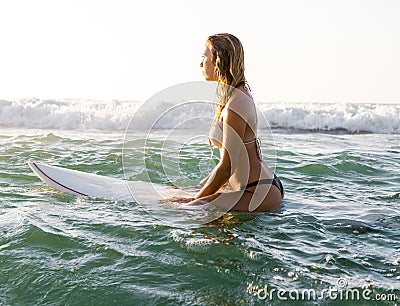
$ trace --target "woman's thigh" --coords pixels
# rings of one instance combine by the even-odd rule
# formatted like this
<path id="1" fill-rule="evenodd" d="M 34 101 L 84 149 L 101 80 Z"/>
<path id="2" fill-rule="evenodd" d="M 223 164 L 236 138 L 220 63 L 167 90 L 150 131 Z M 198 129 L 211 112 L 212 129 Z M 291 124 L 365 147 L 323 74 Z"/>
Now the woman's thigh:
<path id="1" fill-rule="evenodd" d="M 281 202 L 281 198 L 279 190 L 274 186 L 272 186 L 276 188 L 270 188 L 267 195 L 257 194 L 247 191 L 220 193 L 204 197 L 200 199 L 188 203 L 188 205 L 212 205 L 224 210 L 228 211 L 232 210 L 239 211 L 249 211 L 249 205 L 251 211 L 266 211 L 278 208 Z"/>

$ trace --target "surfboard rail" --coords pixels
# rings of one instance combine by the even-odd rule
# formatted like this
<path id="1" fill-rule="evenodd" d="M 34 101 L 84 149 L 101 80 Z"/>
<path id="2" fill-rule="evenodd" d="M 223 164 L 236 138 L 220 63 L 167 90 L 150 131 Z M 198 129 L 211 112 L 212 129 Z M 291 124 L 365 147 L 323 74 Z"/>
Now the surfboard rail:
<path id="1" fill-rule="evenodd" d="M 95 174 L 47 164 L 29 160 L 28 165 L 37 176 L 45 183 L 58 191 L 82 197 L 91 197 L 112 200 L 133 201 L 139 203 L 145 203 L 163 200 L 173 197 L 186 197 L 191 195 L 187 192 L 173 187 L 150 182 L 138 181 L 128 181 L 124 179 L 109 177 Z"/>

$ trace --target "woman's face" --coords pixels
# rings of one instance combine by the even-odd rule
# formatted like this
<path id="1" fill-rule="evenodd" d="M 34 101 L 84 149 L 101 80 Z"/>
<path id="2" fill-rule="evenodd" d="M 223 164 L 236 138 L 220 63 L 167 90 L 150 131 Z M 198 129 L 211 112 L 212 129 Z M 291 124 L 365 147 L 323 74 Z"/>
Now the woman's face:
<path id="1" fill-rule="evenodd" d="M 205 80 L 210 81 L 216 81 L 213 58 L 212 52 L 209 45 L 207 44 L 203 53 L 202 58 L 202 63 L 201 61 L 200 66 L 202 69 Z"/>

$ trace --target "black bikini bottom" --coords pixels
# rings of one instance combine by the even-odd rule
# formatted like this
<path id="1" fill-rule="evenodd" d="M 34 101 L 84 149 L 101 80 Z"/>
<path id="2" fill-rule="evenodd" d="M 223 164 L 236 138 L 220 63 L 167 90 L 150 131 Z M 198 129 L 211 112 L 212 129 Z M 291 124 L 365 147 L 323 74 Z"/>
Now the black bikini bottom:
<path id="1" fill-rule="evenodd" d="M 277 187 L 281 193 L 282 199 L 284 195 L 284 189 L 282 184 L 279 178 L 274 173 L 274 178 L 272 179 L 263 179 L 255 181 L 241 187 L 240 190 L 245 190 L 251 187 L 256 186 L 262 184 L 271 184 Z"/>

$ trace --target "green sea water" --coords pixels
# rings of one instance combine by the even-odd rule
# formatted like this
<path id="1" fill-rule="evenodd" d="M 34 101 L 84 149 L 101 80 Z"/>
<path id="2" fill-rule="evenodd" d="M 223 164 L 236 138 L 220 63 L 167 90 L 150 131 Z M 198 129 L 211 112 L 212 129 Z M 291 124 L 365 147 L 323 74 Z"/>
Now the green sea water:
<path id="1" fill-rule="evenodd" d="M 146 169 L 140 163 L 140 150 L 147 135 L 136 133 L 138 152 L 131 151 L 128 166 L 123 164 L 122 146 L 124 136 L 122 132 L 70 131 L 53 131 L 3 128 L 0 132 L 1 149 L 0 162 L 0 305 L 296 305 L 399 305 L 400 263 L 400 134 L 306 133 L 277 130 L 273 132 L 276 172 L 285 186 L 286 196 L 279 211 L 271 213 L 229 213 L 210 223 L 190 228 L 182 228 L 159 222 L 137 203 L 75 197 L 57 192 L 40 181 L 27 166 L 28 159 L 112 177 L 124 178 L 124 169 L 132 180 L 149 179 L 159 183 L 171 184 L 171 174 L 167 179 L 160 164 L 161 160 L 172 169 L 176 163 L 180 170 L 172 180 L 184 185 L 200 179 L 208 165 L 202 165 L 202 161 L 210 156 L 207 140 L 182 147 L 178 136 L 167 147 L 156 137 L 148 142 Z M 262 142 L 262 151 L 268 156 L 272 143 Z M 175 157 L 176 150 L 181 152 L 179 162 Z"/>

